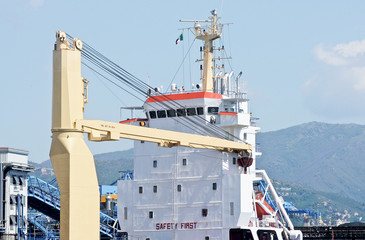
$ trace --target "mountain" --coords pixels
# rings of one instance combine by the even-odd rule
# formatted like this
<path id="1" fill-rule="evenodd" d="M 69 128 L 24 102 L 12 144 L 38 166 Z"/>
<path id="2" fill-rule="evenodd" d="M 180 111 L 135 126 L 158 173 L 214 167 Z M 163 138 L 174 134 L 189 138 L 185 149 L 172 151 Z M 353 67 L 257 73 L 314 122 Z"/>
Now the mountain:
<path id="1" fill-rule="evenodd" d="M 100 185 L 107 185 L 112 183 L 119 178 L 119 171 L 126 170 L 133 170 L 134 166 L 133 161 L 133 149 L 128 149 L 130 150 L 112 152 L 108 153 L 98 154 L 94 155 L 96 169 L 97 173 L 98 181 Z M 35 166 L 36 170 L 30 174 L 49 182 L 55 178 L 54 172 L 52 166 L 51 161 L 47 160 L 39 164 L 31 162 L 31 165 Z"/>
<path id="2" fill-rule="evenodd" d="M 364 202 L 365 196 L 365 131 L 365 126 L 353 124 L 331 124 L 316 122 L 312 122 L 276 131 L 260 133 L 258 135 L 258 141 L 262 155 L 257 161 L 257 167 L 266 170 L 270 178 L 296 183 L 317 190 L 326 192 L 337 193 Z"/>
<path id="3" fill-rule="evenodd" d="M 335 220 L 339 219 L 344 222 L 353 222 L 360 221 L 365 218 L 365 203 L 348 197 L 342 194 L 319 191 L 308 188 L 298 184 L 275 180 L 272 180 L 273 184 L 277 192 L 284 197 L 285 201 L 292 202 L 296 208 L 309 210 L 319 212 L 321 213 L 322 219 L 326 224 L 334 223 Z M 296 216 L 290 216 L 295 226 L 301 226 L 303 223 L 303 216 L 298 217 Z"/>

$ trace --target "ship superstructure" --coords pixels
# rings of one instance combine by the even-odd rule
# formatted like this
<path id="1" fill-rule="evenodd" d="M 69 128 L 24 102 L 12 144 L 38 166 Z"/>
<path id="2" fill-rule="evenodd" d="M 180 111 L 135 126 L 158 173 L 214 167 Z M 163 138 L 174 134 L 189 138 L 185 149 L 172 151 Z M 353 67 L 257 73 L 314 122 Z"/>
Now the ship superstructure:
<path id="1" fill-rule="evenodd" d="M 160 148 L 156 144 L 143 141 L 134 141 L 134 181 L 118 181 L 118 194 L 123 197 L 118 197 L 118 217 L 122 232 L 127 232 L 130 239 L 263 239 L 300 239 L 302 234 L 294 229 L 265 171 L 256 169 L 256 157 L 261 154 L 256 151 L 256 134 L 260 130 L 252 121 L 246 93 L 239 89 L 239 73 L 235 79 L 232 72 L 226 73 L 214 67 L 214 40 L 221 37 L 223 24 L 217 24 L 218 18 L 215 9 L 208 21 L 191 20 L 195 25 L 196 38 L 204 41 L 204 54 L 202 72 L 202 84 L 197 85 L 197 89 L 190 91 L 179 91 L 173 83 L 170 93 L 163 94 L 150 92 L 142 110 L 146 113 L 147 119 L 131 119 L 120 123 L 196 134 L 217 136 L 238 142 L 249 143 L 252 147 L 251 153 L 182 147 Z M 209 22 L 206 27 L 201 27 L 200 22 Z"/>

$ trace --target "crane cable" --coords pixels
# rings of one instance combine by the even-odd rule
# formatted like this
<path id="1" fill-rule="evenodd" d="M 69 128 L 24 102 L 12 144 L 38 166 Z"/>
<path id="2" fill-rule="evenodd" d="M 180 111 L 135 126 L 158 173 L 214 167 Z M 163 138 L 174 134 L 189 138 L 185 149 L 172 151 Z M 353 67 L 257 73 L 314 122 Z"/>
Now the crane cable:
<path id="1" fill-rule="evenodd" d="M 96 50 L 86 43 L 84 42 L 82 53 L 83 58 L 101 70 L 133 90 L 140 95 L 154 99 L 158 96 L 162 98 L 166 101 L 156 101 L 155 103 L 168 109 L 173 109 L 172 106 L 186 109 L 185 107 L 173 100 L 167 96 L 160 93 L 147 84 L 130 73 L 116 64 Z M 233 135 L 214 124 L 212 124 L 204 118 L 198 115 L 195 115 L 195 120 L 204 120 L 202 121 L 195 121 L 190 117 L 182 116 L 184 117 L 174 118 L 175 120 L 184 125 L 197 132 L 203 133 L 211 133 L 208 135 L 216 136 L 226 139 L 230 137 L 242 141 L 241 139 Z M 93 69 L 90 65 L 83 62 L 84 65 L 114 85 L 125 91 L 141 101 L 145 101 L 133 94 L 133 93 L 97 71 Z M 188 125 L 184 124 L 180 120 L 194 124 L 189 127 Z M 68 39 L 72 40 L 74 38 L 67 34 Z M 154 91 L 155 96 L 151 95 L 152 91 Z M 202 131 L 203 128 L 206 132 Z M 169 104 L 165 103 L 169 101 Z M 152 106 L 153 108 L 157 108 Z"/>
<path id="2" fill-rule="evenodd" d="M 91 62 L 106 72 L 112 75 L 116 78 L 120 80 L 120 79 L 125 83 L 131 87 L 136 91 L 145 96 L 146 96 L 148 89 L 152 89 L 152 87 L 148 85 L 125 70 L 114 63 L 91 47 L 89 45 L 85 44 L 85 47 L 83 51 L 83 56 Z M 226 138 L 230 135 L 236 137 L 213 124 L 209 127 L 214 127 L 216 131 L 213 130 L 205 125 L 201 125 L 199 122 L 193 121 L 194 124 L 198 124 L 204 129 L 209 132 L 213 135 L 217 135 L 222 138 Z M 162 95 L 167 101 L 171 101 L 176 107 L 177 104 L 180 107 L 184 108 L 183 106 L 174 101 L 172 101 L 166 95 Z M 170 107 L 164 103 L 159 104 L 166 107 Z M 207 120 L 199 116 L 198 117 L 209 123 Z M 190 118 L 182 118 L 185 120 L 189 120 L 192 122 Z M 91 51 L 86 50 L 90 47 Z M 110 66 L 109 70 L 107 66 Z M 125 78 L 129 78 L 129 82 L 127 79 Z M 195 128 L 196 131 L 199 128 Z M 96 60 L 92 58 L 96 58 Z M 111 64 L 112 66 L 108 65 Z M 150 96 L 152 98 L 154 97 Z"/>

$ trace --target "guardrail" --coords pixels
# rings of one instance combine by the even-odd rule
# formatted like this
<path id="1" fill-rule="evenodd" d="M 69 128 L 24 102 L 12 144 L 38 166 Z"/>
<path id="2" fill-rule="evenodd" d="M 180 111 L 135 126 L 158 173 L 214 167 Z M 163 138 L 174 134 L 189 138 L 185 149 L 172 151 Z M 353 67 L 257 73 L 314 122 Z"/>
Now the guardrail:
<path id="1" fill-rule="evenodd" d="M 60 207 L 60 192 L 58 188 L 34 176 L 28 176 L 28 199 L 34 198 L 39 201 L 43 203 L 47 206 L 53 210 L 53 212 L 57 211 L 59 216 Z M 118 220 L 111 217 L 101 212 L 100 213 L 100 233 L 112 239 L 121 239 L 121 236 L 119 236 L 118 230 L 120 230 Z M 42 212 L 46 214 L 48 212 L 44 209 L 37 209 L 37 205 L 32 205 L 35 209 Z M 54 218 L 55 214 L 51 214 L 53 216 L 49 216 Z M 38 227 L 37 222 L 33 223 Z M 39 229 L 43 231 L 41 227 Z M 58 216 L 58 219 L 54 220 L 59 220 Z"/>

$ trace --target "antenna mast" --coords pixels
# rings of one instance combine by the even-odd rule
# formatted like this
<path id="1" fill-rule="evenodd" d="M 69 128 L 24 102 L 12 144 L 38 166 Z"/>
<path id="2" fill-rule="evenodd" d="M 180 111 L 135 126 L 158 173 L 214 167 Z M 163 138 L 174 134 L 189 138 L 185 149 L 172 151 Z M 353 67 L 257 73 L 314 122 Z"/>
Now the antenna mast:
<path id="1" fill-rule="evenodd" d="M 214 88 L 213 81 L 213 41 L 221 37 L 222 31 L 222 25 L 217 23 L 218 18 L 216 9 L 211 11 L 212 16 L 207 20 L 180 20 L 180 22 L 195 22 L 195 27 L 194 25 L 195 30 L 196 38 L 200 40 L 204 41 L 204 49 L 203 64 L 202 91 L 213 92 Z M 211 24 L 203 28 L 199 23 L 202 22 L 210 22 Z"/>

